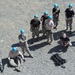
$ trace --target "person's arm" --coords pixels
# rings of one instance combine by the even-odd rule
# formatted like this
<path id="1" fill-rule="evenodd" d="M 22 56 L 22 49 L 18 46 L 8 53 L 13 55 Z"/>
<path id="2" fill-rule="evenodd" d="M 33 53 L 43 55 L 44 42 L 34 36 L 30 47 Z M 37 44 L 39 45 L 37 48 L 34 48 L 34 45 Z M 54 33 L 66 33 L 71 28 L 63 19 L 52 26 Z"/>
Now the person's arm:
<path id="1" fill-rule="evenodd" d="M 43 17 L 41 17 L 40 20 L 43 21 Z"/>
<path id="2" fill-rule="evenodd" d="M 73 18 L 75 14 L 73 10 L 73 14 L 72 12 L 73 15 L 72 16 Z"/>
<path id="3" fill-rule="evenodd" d="M 65 46 L 69 45 L 70 40 L 71 39 L 67 38 L 67 43 L 66 41 Z"/>
<path id="4" fill-rule="evenodd" d="M 32 27 L 32 21 L 31 19 L 30 26 L 30 30 Z"/>
<path id="5" fill-rule="evenodd" d="M 38 30 L 40 27 L 40 22 L 39 20 L 39 25 Z"/>
<path id="6" fill-rule="evenodd" d="M 10 53 L 9 51 L 8 60 L 10 60 Z"/>
<path id="7" fill-rule="evenodd" d="M 67 8 L 65 11 L 65 20 L 67 18 L 66 13 L 67 15 L 66 11 L 67 13 Z"/>

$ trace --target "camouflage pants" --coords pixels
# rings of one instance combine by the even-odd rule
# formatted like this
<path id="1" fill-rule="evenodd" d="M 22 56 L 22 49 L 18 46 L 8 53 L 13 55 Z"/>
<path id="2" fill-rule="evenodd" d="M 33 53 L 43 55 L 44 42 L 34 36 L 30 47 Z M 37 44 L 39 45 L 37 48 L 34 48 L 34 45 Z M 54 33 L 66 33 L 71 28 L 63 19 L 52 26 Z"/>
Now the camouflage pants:
<path id="1" fill-rule="evenodd" d="M 70 32 L 72 29 L 72 25 L 73 19 L 71 18 L 67 18 L 66 21 L 66 28 L 67 30 L 69 25 L 70 28 Z"/>
<path id="2" fill-rule="evenodd" d="M 50 39 L 50 44 L 53 40 L 53 34 L 51 30 L 47 30 L 46 32 L 47 40 L 48 44 L 49 42 Z"/>
<path id="3" fill-rule="evenodd" d="M 39 37 L 39 29 L 32 29 L 32 35 L 33 39 L 35 36 Z"/>
<path id="4" fill-rule="evenodd" d="M 44 25 L 42 25 L 42 30 L 44 36 L 46 32 L 46 29 Z"/>

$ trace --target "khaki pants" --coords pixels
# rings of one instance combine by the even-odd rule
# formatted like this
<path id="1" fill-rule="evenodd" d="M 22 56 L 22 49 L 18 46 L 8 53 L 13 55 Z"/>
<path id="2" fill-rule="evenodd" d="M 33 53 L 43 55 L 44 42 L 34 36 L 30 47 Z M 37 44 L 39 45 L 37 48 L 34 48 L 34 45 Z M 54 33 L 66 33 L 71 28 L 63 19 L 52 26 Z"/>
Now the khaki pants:
<path id="1" fill-rule="evenodd" d="M 72 29 L 72 25 L 73 19 L 71 18 L 66 18 L 66 28 L 67 30 L 69 25 L 70 28 L 70 32 Z"/>
<path id="2" fill-rule="evenodd" d="M 46 32 L 46 29 L 45 25 L 42 25 L 42 30 L 44 36 Z"/>
<path id="3" fill-rule="evenodd" d="M 25 43 L 19 42 L 20 44 L 20 46 L 22 50 L 22 51 L 24 55 L 26 51 L 31 57 L 30 51 L 29 53 L 29 48 L 27 42 Z"/>
<path id="4" fill-rule="evenodd" d="M 32 29 L 32 37 L 34 38 L 36 35 L 38 39 L 39 35 L 39 29 Z"/>
<path id="5" fill-rule="evenodd" d="M 48 44 L 49 42 L 50 39 L 50 44 L 53 40 L 53 34 L 51 30 L 47 30 L 46 32 L 47 40 Z"/>

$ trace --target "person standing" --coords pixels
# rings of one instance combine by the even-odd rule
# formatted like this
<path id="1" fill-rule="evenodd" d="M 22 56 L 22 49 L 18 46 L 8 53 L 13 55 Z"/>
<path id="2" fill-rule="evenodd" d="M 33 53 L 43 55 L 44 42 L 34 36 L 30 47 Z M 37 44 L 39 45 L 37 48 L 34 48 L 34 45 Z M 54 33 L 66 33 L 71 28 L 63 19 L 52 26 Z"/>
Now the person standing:
<path id="1" fill-rule="evenodd" d="M 54 8 L 52 10 L 53 17 L 53 21 L 55 26 L 54 25 L 54 29 L 57 29 L 59 19 L 59 15 L 60 11 L 58 4 L 54 4 Z"/>
<path id="2" fill-rule="evenodd" d="M 39 35 L 40 22 L 38 19 L 38 15 L 36 13 L 34 16 L 34 20 L 33 18 L 30 22 L 30 29 L 32 33 L 32 38 L 34 39 L 36 35 L 38 39 Z"/>
<path id="3" fill-rule="evenodd" d="M 48 16 L 48 19 L 46 20 L 45 21 L 46 33 L 47 39 L 47 43 L 51 44 L 51 43 L 53 40 L 53 35 L 52 31 L 54 26 L 54 24 L 52 20 L 52 15 Z M 50 42 L 49 40 L 50 38 Z"/>
<path id="4" fill-rule="evenodd" d="M 45 23 L 45 21 L 48 17 L 48 12 L 46 11 L 45 10 L 44 15 L 42 15 L 40 20 L 42 21 L 42 28 L 43 36 L 44 36 L 46 31 L 44 21 Z"/>
<path id="5" fill-rule="evenodd" d="M 33 56 L 30 54 L 28 45 L 27 40 L 27 35 L 25 34 L 25 30 L 21 30 L 20 33 L 20 35 L 18 37 L 20 46 L 21 46 L 23 54 L 24 55 L 26 51 L 28 53 L 31 58 Z"/>
<path id="6" fill-rule="evenodd" d="M 66 24 L 66 30 L 68 30 L 68 25 L 70 27 L 70 31 L 72 31 L 72 26 L 74 14 L 73 5 L 71 4 L 69 4 L 69 6 L 65 11 Z"/>

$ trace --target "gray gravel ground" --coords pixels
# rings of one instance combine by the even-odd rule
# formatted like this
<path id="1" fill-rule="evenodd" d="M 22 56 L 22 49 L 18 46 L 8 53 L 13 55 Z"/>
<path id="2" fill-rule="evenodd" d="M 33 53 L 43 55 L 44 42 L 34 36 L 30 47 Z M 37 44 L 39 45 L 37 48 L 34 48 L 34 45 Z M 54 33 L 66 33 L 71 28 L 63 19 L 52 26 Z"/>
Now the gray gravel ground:
<path id="1" fill-rule="evenodd" d="M 11 49 L 11 45 L 18 43 L 18 36 L 20 32 L 18 32 L 22 29 L 25 29 L 29 39 L 31 39 L 31 32 L 28 30 L 30 29 L 29 25 L 30 21 L 33 17 L 33 16 L 35 13 L 39 15 L 39 19 L 40 18 L 44 11 L 48 11 L 50 15 L 51 13 L 52 15 L 51 11 L 53 7 L 54 2 L 55 3 L 58 3 L 61 9 L 60 20 L 58 28 L 58 30 L 54 30 L 53 33 L 54 31 L 54 39 L 55 39 L 51 45 L 46 45 L 46 40 L 41 40 L 38 42 L 33 43 L 35 44 L 30 44 L 31 54 L 35 57 L 33 58 L 26 58 L 26 63 L 25 61 L 24 66 L 21 67 L 21 72 L 12 71 L 14 70 L 14 68 L 8 67 L 7 68 L 7 64 L 5 60 L 3 61 L 5 61 L 4 64 L 5 62 L 4 68 L 4 72 L 2 73 L 0 73 L 0 75 L 74 75 L 75 73 L 75 46 L 69 47 L 67 51 L 68 52 L 59 52 L 59 48 L 60 49 L 57 42 L 59 39 L 60 34 L 65 28 L 65 19 L 64 12 L 67 7 L 69 3 L 73 3 L 74 7 L 73 7 L 75 10 L 75 0 L 0 0 L 0 35 L 1 33 L 0 38 L 0 53 L 1 51 L 0 58 L 5 59 L 6 57 L 7 59 L 8 54 Z M 60 67 L 55 66 L 52 60 L 50 60 L 50 58 L 54 52 L 55 54 L 56 52 L 60 54 L 61 54 L 61 56 L 67 60 L 67 63 L 65 64 L 63 64 L 67 67 L 64 69 L 59 66 Z M 75 38 L 74 34 L 75 35 L 74 31 L 75 29 L 75 25 L 74 27 L 75 22 L 74 21 L 73 24 L 73 32 L 72 34 L 68 33 L 67 33 L 74 45 L 75 43 Z M 75 17 L 74 20 L 75 21 Z M 40 35 L 41 37 L 41 34 Z M 20 51 L 20 48 L 19 49 Z"/>

